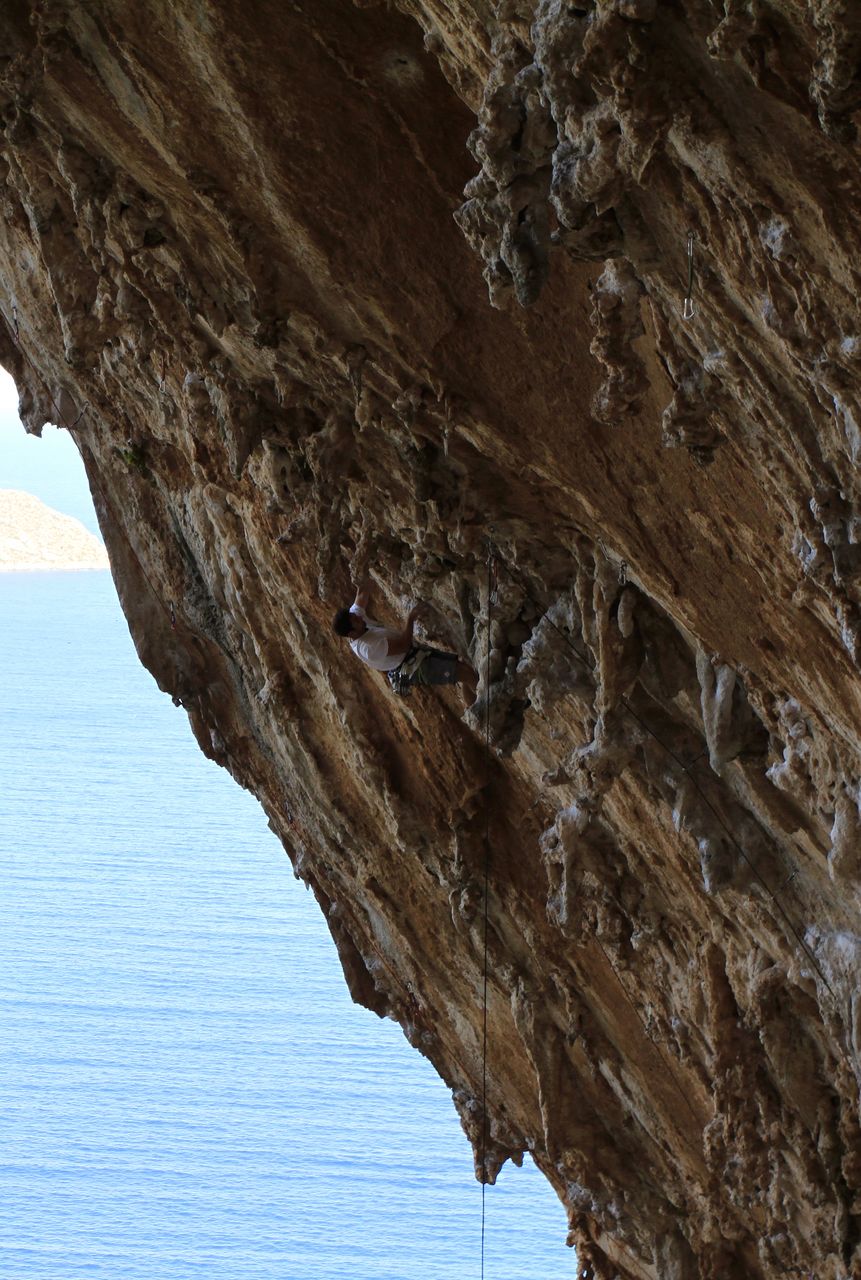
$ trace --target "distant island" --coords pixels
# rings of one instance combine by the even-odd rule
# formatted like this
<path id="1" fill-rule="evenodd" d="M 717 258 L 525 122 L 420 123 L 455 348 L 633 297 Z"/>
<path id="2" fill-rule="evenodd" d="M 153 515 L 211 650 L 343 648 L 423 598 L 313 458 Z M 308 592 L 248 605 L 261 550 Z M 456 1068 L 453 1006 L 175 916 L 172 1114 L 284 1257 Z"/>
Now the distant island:
<path id="1" fill-rule="evenodd" d="M 15 490 L 0 489 L 0 573 L 10 572 L 101 570 L 110 567 L 104 545 L 76 519 L 53 510 L 31 494 Z"/>

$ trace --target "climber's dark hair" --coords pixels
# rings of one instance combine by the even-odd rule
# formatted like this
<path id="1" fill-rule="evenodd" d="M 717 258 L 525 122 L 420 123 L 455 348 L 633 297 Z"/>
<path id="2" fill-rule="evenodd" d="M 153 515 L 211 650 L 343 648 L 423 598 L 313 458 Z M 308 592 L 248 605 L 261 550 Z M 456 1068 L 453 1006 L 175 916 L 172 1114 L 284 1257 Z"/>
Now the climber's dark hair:
<path id="1" fill-rule="evenodd" d="M 344 637 L 348 636 L 352 628 L 354 617 L 349 608 L 341 608 L 335 614 L 333 620 L 333 629 L 337 635 Z"/>

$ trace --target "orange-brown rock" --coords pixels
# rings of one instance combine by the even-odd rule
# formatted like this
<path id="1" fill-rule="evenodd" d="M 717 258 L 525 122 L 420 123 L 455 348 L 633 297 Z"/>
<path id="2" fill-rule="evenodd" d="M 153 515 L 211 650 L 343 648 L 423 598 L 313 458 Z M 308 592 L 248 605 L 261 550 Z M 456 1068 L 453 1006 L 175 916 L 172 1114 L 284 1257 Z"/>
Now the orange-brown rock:
<path id="1" fill-rule="evenodd" d="M 859 17 L 852 5 L 633 0 L 405 0 L 401 3 L 11 0 L 0 19 L 2 361 L 16 375 L 29 428 L 58 419 L 70 426 L 86 464 L 121 598 L 143 662 L 187 711 L 201 747 L 256 793 L 329 921 L 354 998 L 396 1019 L 451 1086 L 467 1131 L 481 1148 L 484 829 L 489 814 L 487 1176 L 529 1150 L 567 1205 L 582 1275 L 660 1280 L 861 1276 L 861 927 L 861 612 L 859 220 Z M 417 596 L 432 604 L 430 633 L 482 667 L 478 705 L 464 718 L 454 690 L 399 700 L 330 633 L 329 617 L 367 565 L 381 610 L 394 616 Z M 497 583 L 488 600 L 488 539 L 497 554 Z M 492 760 L 482 745 L 488 699 Z"/>

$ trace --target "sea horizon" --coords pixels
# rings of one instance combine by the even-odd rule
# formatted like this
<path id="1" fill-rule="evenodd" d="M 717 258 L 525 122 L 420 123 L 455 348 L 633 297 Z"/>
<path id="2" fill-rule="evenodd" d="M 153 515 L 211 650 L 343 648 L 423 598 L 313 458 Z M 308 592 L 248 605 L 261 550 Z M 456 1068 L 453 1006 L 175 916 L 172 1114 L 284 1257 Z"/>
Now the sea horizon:
<path id="1" fill-rule="evenodd" d="M 0 862 L 4 891 L 0 905 L 0 1197 L 0 1275 L 22 1280 L 350 1280 L 457 1280 L 479 1273 L 481 1189 L 447 1088 L 394 1024 L 352 1004 L 322 914 L 294 873 L 259 804 L 199 752 L 185 717 L 140 666 L 109 573 L 48 571 L 0 575 L 0 656 L 5 674 L 0 760 L 5 782 Z M 507 1166 L 487 1196 L 486 1275 L 511 1280 L 555 1280 L 576 1275 L 574 1252 L 565 1248 L 566 1214 L 548 1184 L 528 1159 L 522 1170 Z"/>

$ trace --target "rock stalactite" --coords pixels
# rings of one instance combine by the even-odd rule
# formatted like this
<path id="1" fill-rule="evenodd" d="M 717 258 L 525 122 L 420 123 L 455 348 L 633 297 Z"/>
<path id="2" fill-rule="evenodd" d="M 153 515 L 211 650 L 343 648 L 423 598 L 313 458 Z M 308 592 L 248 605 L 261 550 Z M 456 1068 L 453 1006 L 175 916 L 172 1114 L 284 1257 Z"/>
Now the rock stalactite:
<path id="1" fill-rule="evenodd" d="M 70 428 L 85 462 L 120 596 L 142 661 L 186 712 L 202 749 L 258 795 L 300 876 L 325 912 L 354 999 L 396 1020 L 449 1084 L 467 1133 L 480 1150 L 484 830 L 491 826 L 486 1177 L 529 1152 L 567 1205 L 580 1274 L 604 1280 L 842 1280 L 861 1276 L 861 682 L 861 385 L 859 124 L 861 25 L 853 6 L 697 0 L 316 1 L 312 4 L 13 0 L 0 18 L 0 361 L 15 375 L 28 430 L 56 420 Z M 465 717 L 453 691 L 397 700 L 331 634 L 329 616 L 351 593 L 350 571 L 369 571 L 380 610 L 394 615 L 416 596 L 430 603 L 429 633 L 482 668 L 478 703 Z M 488 711 L 493 751 L 486 761 L 480 727 Z M 489 540 L 497 562 L 494 590 L 485 580 Z M 692 316 L 684 317 L 693 244 Z"/>

